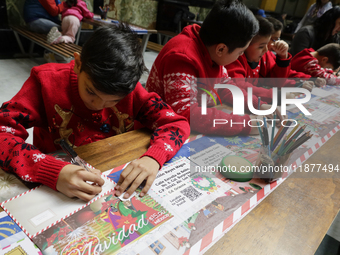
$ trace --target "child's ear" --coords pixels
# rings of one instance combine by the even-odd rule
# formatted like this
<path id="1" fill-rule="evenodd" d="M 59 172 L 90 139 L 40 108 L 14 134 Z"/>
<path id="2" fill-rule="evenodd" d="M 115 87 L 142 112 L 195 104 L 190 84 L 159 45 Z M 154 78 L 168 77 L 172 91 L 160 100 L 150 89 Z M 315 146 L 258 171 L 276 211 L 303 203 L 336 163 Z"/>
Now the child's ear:
<path id="1" fill-rule="evenodd" d="M 74 55 L 75 60 L 74 71 L 76 74 L 80 74 L 81 70 L 81 63 L 80 54 L 77 52 L 75 52 Z"/>
<path id="2" fill-rule="evenodd" d="M 221 43 L 216 46 L 216 50 L 215 52 L 218 57 L 222 57 L 224 54 L 228 53 L 228 48 L 225 44 Z"/>
<path id="3" fill-rule="evenodd" d="M 328 62 L 328 57 L 324 56 L 322 56 L 321 59 L 320 65 L 321 67 L 325 66 Z"/>

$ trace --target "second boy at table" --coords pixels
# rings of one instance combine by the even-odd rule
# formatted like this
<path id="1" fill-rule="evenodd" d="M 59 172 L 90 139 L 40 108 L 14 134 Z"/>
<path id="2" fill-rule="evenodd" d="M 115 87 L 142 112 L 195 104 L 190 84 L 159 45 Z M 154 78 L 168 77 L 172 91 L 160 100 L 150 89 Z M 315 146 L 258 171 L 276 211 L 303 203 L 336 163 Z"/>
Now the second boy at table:
<path id="1" fill-rule="evenodd" d="M 189 135 L 189 124 L 185 118 L 176 114 L 157 94 L 146 92 L 139 82 L 144 68 L 142 49 L 137 37 L 126 26 L 120 25 L 116 27 L 99 27 L 82 48 L 81 55 L 75 53 L 75 60 L 67 64 L 47 64 L 33 68 L 30 76 L 21 89 L 10 101 L 4 103 L 0 109 L 0 166 L 3 170 L 16 173 L 23 180 L 42 183 L 69 196 L 89 200 L 99 193 L 104 182 L 99 175 L 100 171 L 87 172 L 82 167 L 58 160 L 51 156 L 46 154 L 61 149 L 59 143 L 62 138 L 71 146 L 79 146 L 100 140 L 114 135 L 123 133 L 134 129 L 134 122 L 138 121 L 143 125 L 153 130 L 149 149 L 138 159 L 129 164 L 122 173 L 117 188 L 117 195 L 123 192 L 131 184 L 126 196 L 127 197 L 146 179 L 146 184 L 141 193 L 141 197 L 147 192 L 156 176 L 160 167 L 174 156 Z M 28 135 L 26 129 L 34 127 L 34 146 L 24 142 Z M 92 182 L 98 185 L 92 185 L 87 182 Z"/>
<path id="2" fill-rule="evenodd" d="M 241 116 L 229 114 L 214 108 L 208 108 L 214 105 L 213 100 L 218 100 L 216 94 L 209 83 L 209 79 L 214 79 L 218 82 L 225 83 L 229 82 L 227 70 L 223 67 L 234 61 L 241 55 L 248 46 L 251 39 L 258 31 L 258 23 L 251 11 L 243 4 L 240 1 L 234 0 L 217 1 L 208 15 L 203 22 L 202 27 L 195 25 L 186 26 L 180 34 L 173 38 L 166 44 L 158 55 L 153 65 L 147 81 L 146 88 L 149 91 L 156 92 L 179 114 L 186 117 L 191 122 L 191 130 L 205 134 L 211 134 L 225 136 L 257 134 L 258 130 L 247 125 L 216 125 L 215 128 L 212 124 L 213 119 L 224 119 L 229 122 L 236 122 L 241 123 L 249 121 L 251 117 L 248 115 Z M 201 104 L 200 99 L 202 93 L 206 93 L 207 90 L 214 99 L 209 98 L 207 112 L 206 116 L 201 114 Z M 223 97 L 223 92 L 217 91 L 223 103 L 230 103 L 228 98 Z"/>
<path id="3" fill-rule="evenodd" d="M 260 28 L 258 33 L 252 40 L 249 46 L 245 51 L 245 54 L 239 57 L 238 60 L 226 66 L 230 76 L 235 79 L 238 86 L 245 89 L 248 87 L 253 87 L 253 93 L 261 97 L 261 101 L 268 103 L 271 103 L 273 94 L 272 89 L 267 89 L 260 86 L 276 87 L 280 88 L 284 86 L 293 86 L 298 84 L 294 81 L 290 82 L 285 79 L 289 76 L 290 70 L 290 64 L 291 56 L 288 52 L 288 44 L 282 40 L 278 40 L 274 42 L 270 42 L 272 34 L 274 33 L 273 25 L 266 19 L 256 15 Z M 269 52 L 268 51 L 269 44 L 272 50 L 276 52 L 276 56 Z M 305 88 L 312 90 L 312 85 L 308 84 L 304 84 Z M 307 77 L 302 72 L 301 76 Z M 292 95 L 288 95 L 288 97 L 295 97 Z M 268 78 L 259 80 L 261 79 L 258 78 Z"/>

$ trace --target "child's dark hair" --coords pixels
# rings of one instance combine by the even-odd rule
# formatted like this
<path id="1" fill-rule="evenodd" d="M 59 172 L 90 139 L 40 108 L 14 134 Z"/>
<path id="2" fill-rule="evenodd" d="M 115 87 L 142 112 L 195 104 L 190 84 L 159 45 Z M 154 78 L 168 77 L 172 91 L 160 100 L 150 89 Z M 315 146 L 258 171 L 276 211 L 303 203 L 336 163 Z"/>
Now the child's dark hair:
<path id="1" fill-rule="evenodd" d="M 326 45 L 318 49 L 317 51 L 320 56 L 324 56 L 328 58 L 328 63 L 329 63 L 334 66 L 332 67 L 335 69 L 337 69 L 340 65 L 340 45 L 336 43 L 329 43 L 331 44 L 326 44 Z"/>
<path id="2" fill-rule="evenodd" d="M 281 23 L 279 20 L 278 20 L 272 17 L 267 17 L 267 19 L 271 24 L 272 22 L 273 27 L 275 32 L 280 31 L 282 31 L 283 27 L 282 21 Z"/>
<path id="3" fill-rule="evenodd" d="M 257 21 L 258 19 L 259 25 L 259 30 L 257 35 L 255 36 L 267 37 L 272 35 L 275 31 L 274 32 L 274 27 L 272 23 L 265 18 L 261 16 L 257 15 L 256 16 Z"/>
<path id="4" fill-rule="evenodd" d="M 233 52 L 237 48 L 245 47 L 246 45 L 253 37 L 257 33 L 259 28 L 258 23 L 253 14 L 245 5 L 238 0 L 219 0 L 215 4 L 210 12 L 205 19 L 199 32 L 200 37 L 205 45 L 210 46 L 221 43 L 224 43 L 228 48 L 228 53 Z"/>
<path id="5" fill-rule="evenodd" d="M 69 7 L 70 8 L 77 5 L 78 0 L 65 0 L 65 1 Z"/>
<path id="6" fill-rule="evenodd" d="M 107 94 L 121 96 L 125 96 L 133 91 L 143 72 L 146 69 L 144 63 L 141 44 L 136 34 L 134 34 L 126 24 L 122 23 L 116 26 L 112 25 L 108 26 L 104 26 L 97 28 L 93 34 L 83 46 L 81 54 L 81 63 L 82 61 L 81 71 L 86 72 L 96 89 Z"/>

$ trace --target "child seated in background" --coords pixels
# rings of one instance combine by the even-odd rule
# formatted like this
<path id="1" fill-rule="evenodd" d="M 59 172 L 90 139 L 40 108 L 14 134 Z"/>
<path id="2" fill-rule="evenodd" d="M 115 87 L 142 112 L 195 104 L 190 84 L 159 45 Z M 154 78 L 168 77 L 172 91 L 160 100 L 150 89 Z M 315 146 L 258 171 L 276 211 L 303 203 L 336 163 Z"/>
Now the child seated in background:
<path id="1" fill-rule="evenodd" d="M 303 72 L 314 77 L 320 77 L 326 79 L 326 83 L 329 85 L 340 85 L 340 77 L 335 74 L 333 70 L 339 69 L 340 63 L 340 45 L 336 43 L 331 43 L 319 48 L 316 52 L 313 48 L 305 49 L 294 56 L 291 64 L 293 69 L 300 72 Z"/>
<path id="2" fill-rule="evenodd" d="M 50 31 L 47 36 L 47 42 L 50 44 L 56 44 L 64 42 L 65 43 L 74 43 L 76 35 L 79 29 L 80 25 L 80 21 L 84 18 L 93 18 L 94 14 L 89 11 L 85 2 L 81 0 L 66 0 L 63 4 L 63 8 L 61 13 L 62 15 L 62 20 L 61 24 L 62 34 L 58 31 L 57 27 L 53 27 Z"/>
<path id="3" fill-rule="evenodd" d="M 172 109 L 155 93 L 148 93 L 138 82 L 145 68 L 143 58 L 142 49 L 137 36 L 125 25 L 98 28 L 83 46 L 81 54 L 74 53 L 75 60 L 67 64 L 47 64 L 39 66 L 33 68 L 30 76 L 21 89 L 10 101 L 4 103 L 0 109 L 0 166 L 4 171 L 13 172 L 26 181 L 41 183 L 61 192 L 70 197 L 77 197 L 87 201 L 99 193 L 104 182 L 101 178 L 99 170 L 85 171 L 82 167 L 58 160 L 52 156 L 45 154 L 61 149 L 59 143 L 62 138 L 71 146 L 77 147 L 129 131 L 134 129 L 134 120 L 153 130 L 149 149 L 138 159 L 130 163 L 122 173 L 117 186 L 117 195 L 123 192 L 131 183 L 131 186 L 125 195 L 127 197 L 146 179 L 146 184 L 140 194 L 142 196 L 147 192 L 155 178 L 160 167 L 174 156 L 190 133 L 188 122 L 185 118 L 174 113 Z M 34 127 L 34 146 L 24 142 L 28 135 L 26 129 Z M 87 181 L 92 182 L 98 185 L 91 185 Z"/>
<path id="4" fill-rule="evenodd" d="M 211 108 L 214 104 L 213 100 L 209 96 L 207 112 L 206 116 L 201 114 L 201 95 L 207 91 L 217 100 L 217 96 L 212 90 L 213 84 L 206 85 L 200 83 L 200 78 L 207 80 L 210 78 L 215 80 L 219 83 L 226 83 L 229 81 L 227 71 L 224 66 L 236 60 L 241 55 L 248 46 L 251 39 L 258 32 L 258 23 L 251 11 L 240 1 L 230 0 L 221 0 L 216 2 L 212 9 L 205 19 L 201 27 L 197 25 L 190 25 L 185 27 L 181 33 L 170 40 L 163 48 L 158 55 L 151 69 L 146 85 L 146 90 L 158 93 L 162 98 L 166 102 L 173 108 L 175 112 L 187 118 L 191 123 L 191 129 L 199 133 L 226 136 L 257 134 L 258 131 L 256 127 L 237 125 L 216 125 L 215 128 L 212 124 L 214 119 L 226 119 L 230 124 L 230 121 L 241 123 L 249 121 L 251 117 L 248 115 L 241 116 L 228 114 L 215 108 Z M 218 91 L 223 103 L 229 103 L 230 99 L 225 97 Z"/>
<path id="5" fill-rule="evenodd" d="M 314 81 L 317 86 L 322 86 L 326 84 L 325 80 L 320 78 L 314 79 L 311 75 L 295 70 L 293 70 L 292 63 L 293 60 L 291 60 L 291 69 L 289 70 L 288 77 L 291 78 L 297 78 L 304 79 L 303 83 L 299 84 L 292 80 L 288 81 L 286 85 L 287 87 L 289 83 L 292 85 L 297 86 L 301 86 L 311 91 L 313 87 L 314 83 Z M 276 57 L 274 53 L 272 52 L 272 48 L 273 44 L 280 40 L 281 35 L 283 27 L 282 23 L 278 20 L 272 17 L 268 17 L 267 20 L 273 25 L 274 31 L 268 44 L 268 51 L 264 54 L 263 59 L 264 62 L 269 63 L 275 61 Z"/>
<path id="6" fill-rule="evenodd" d="M 241 56 L 234 62 L 226 66 L 230 77 L 234 78 L 238 86 L 244 90 L 245 98 L 247 93 L 247 88 L 252 87 L 254 94 L 261 98 L 262 101 L 268 104 L 272 101 L 272 96 L 273 94 L 272 89 L 267 89 L 262 87 L 258 87 L 259 79 L 257 78 L 287 78 L 290 70 L 290 62 L 291 56 L 288 52 L 288 47 L 287 43 L 281 40 L 275 41 L 271 47 L 276 53 L 276 58 L 269 58 L 265 55 L 268 51 L 268 45 L 272 35 L 274 32 L 273 25 L 266 19 L 260 16 L 256 16 L 259 23 L 259 32 L 252 40 L 249 46 Z M 273 79 L 261 79 L 262 85 L 274 87 Z M 275 86 L 280 88 L 285 85 L 285 79 L 275 80 Z M 290 98 L 293 98 L 293 95 L 286 95 Z M 256 106 L 255 102 L 252 103 Z"/>

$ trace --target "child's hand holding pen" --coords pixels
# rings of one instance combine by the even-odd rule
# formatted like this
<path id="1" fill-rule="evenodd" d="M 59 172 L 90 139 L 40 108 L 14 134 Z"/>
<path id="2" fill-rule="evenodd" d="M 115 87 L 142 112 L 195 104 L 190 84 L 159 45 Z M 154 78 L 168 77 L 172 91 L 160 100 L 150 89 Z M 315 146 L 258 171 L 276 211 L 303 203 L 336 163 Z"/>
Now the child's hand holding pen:
<path id="1" fill-rule="evenodd" d="M 102 189 L 101 187 L 104 183 L 104 181 L 101 177 L 101 171 L 96 169 L 91 169 L 91 172 L 87 171 L 81 166 L 69 164 L 62 168 L 59 174 L 56 187 L 57 190 L 69 197 L 77 197 L 85 201 L 89 201 L 95 196 L 100 193 Z M 92 181 L 92 184 L 88 183 Z"/>
<path id="2" fill-rule="evenodd" d="M 72 160 L 72 163 L 76 163 L 80 165 L 69 164 L 62 168 L 60 172 L 58 177 L 56 189 L 64 194 L 69 197 L 77 197 L 85 201 L 89 201 L 96 195 L 102 191 L 101 187 L 104 183 L 104 180 L 100 176 L 102 171 L 95 169 L 90 169 L 86 164 L 77 154 L 69 144 L 63 139 L 61 139 L 60 144 L 61 148 L 69 155 Z M 87 182 L 93 183 L 91 184 Z"/>
<path id="3" fill-rule="evenodd" d="M 118 182 L 116 188 L 116 196 L 119 196 L 128 188 L 124 196 L 125 199 L 129 198 L 137 188 L 141 185 L 144 180 L 146 180 L 146 183 L 140 194 L 141 197 L 145 195 L 151 186 L 157 175 L 160 166 L 158 162 L 152 158 L 147 156 L 141 158 L 133 161 L 125 168 L 121 174 Z"/>

